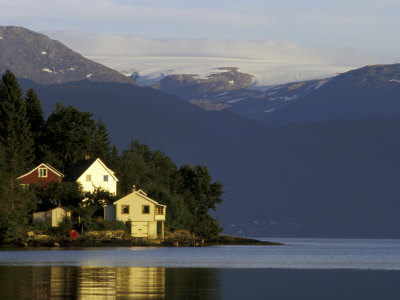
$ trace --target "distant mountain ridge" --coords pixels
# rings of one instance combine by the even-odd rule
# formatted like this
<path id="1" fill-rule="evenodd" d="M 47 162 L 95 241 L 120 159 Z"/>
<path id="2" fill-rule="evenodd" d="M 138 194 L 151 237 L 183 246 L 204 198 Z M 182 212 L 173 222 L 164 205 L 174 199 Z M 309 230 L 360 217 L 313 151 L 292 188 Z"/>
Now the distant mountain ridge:
<path id="1" fill-rule="evenodd" d="M 17 77 L 31 80 L 38 83 L 47 84 L 57 84 L 82 80 L 110 82 L 118 82 L 122 83 L 135 84 L 134 80 L 123 75 L 116 71 L 94 62 L 71 50 L 61 43 L 46 36 L 21 27 L 7 26 L 0 26 L 0 73 L 4 73 L 9 68 Z"/>
<path id="2" fill-rule="evenodd" d="M 218 111 L 206 111 L 179 98 L 154 89 L 141 87 L 119 82 L 107 82 L 84 80 L 54 84 L 37 84 L 35 74 L 28 72 L 31 66 L 40 65 L 40 57 L 33 56 L 25 71 L 24 60 L 14 60 L 19 63 L 10 70 L 19 70 L 32 80 L 20 79 L 20 83 L 24 89 L 33 87 L 37 92 L 47 115 L 54 109 L 55 103 L 60 102 L 94 114 L 96 118 L 101 116 L 109 131 L 114 143 L 122 150 L 134 138 L 164 152 L 178 164 L 188 163 L 207 165 L 214 180 L 223 182 L 225 191 L 223 204 L 215 211 L 226 233 L 251 236 L 264 236 L 375 237 L 399 237 L 400 189 L 398 182 L 400 175 L 400 146 L 399 89 L 397 85 L 397 66 L 374 66 L 342 74 L 329 80 L 317 80 L 277 86 L 260 91 L 241 88 L 225 92 L 217 91 L 208 94 L 208 99 L 219 99 L 217 104 L 225 105 L 229 104 L 231 109 L 249 110 L 253 107 L 258 109 L 258 105 L 278 105 L 275 111 L 260 113 L 269 117 L 262 122 L 245 117 L 226 109 Z M 25 40 L 31 37 L 20 35 L 21 41 L 13 45 L 27 45 Z M 63 61 L 68 62 L 68 56 L 59 56 Z M 281 126 L 270 126 L 267 122 L 273 122 Z M 246 100 L 249 93 L 253 93 L 253 98 Z M 391 111 L 394 118 L 387 117 Z M 373 117 L 380 112 L 382 117 Z"/>
<path id="3" fill-rule="evenodd" d="M 151 87 L 167 93 L 175 95 L 187 100 L 196 99 L 210 93 L 222 92 L 249 87 L 253 82 L 253 76 L 249 74 L 239 72 L 238 68 L 230 67 L 222 67 L 216 69 L 216 73 L 208 75 L 207 78 L 199 78 L 198 75 L 187 74 L 175 75 L 167 75 Z"/>
<path id="4" fill-rule="evenodd" d="M 164 80 L 163 91 L 172 94 L 179 95 L 202 108 L 209 110 L 216 110 L 227 109 L 244 116 L 274 125 L 284 125 L 296 122 L 315 122 L 339 119 L 354 119 L 366 117 L 385 117 L 400 118 L 399 97 L 400 93 L 400 64 L 380 65 L 368 66 L 343 73 L 331 78 L 289 83 L 257 89 L 246 87 L 235 86 L 229 89 L 210 90 L 206 85 L 201 89 L 191 86 L 186 86 L 185 94 L 181 93 L 179 85 Z"/>

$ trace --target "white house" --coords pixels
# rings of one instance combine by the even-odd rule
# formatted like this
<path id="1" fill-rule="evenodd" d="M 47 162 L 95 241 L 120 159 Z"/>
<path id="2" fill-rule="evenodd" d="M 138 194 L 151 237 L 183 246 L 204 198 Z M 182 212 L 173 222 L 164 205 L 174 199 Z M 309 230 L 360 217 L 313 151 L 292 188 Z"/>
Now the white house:
<path id="1" fill-rule="evenodd" d="M 66 180 L 75 181 L 81 184 L 84 192 L 93 192 L 96 188 L 100 188 L 109 192 L 115 195 L 117 194 L 117 184 L 118 180 L 114 172 L 105 165 L 99 158 L 95 159 L 91 159 L 87 157 L 85 159 L 77 162 L 70 170 L 66 175 Z"/>
<path id="2" fill-rule="evenodd" d="M 61 207 L 55 207 L 57 208 L 50 209 L 46 211 L 34 212 L 33 215 L 33 222 L 41 222 L 49 226 L 53 227 L 57 227 L 62 220 L 66 217 L 71 217 L 71 211 L 65 209 Z"/>
<path id="3" fill-rule="evenodd" d="M 131 226 L 131 235 L 134 237 L 147 237 L 153 239 L 160 238 L 164 238 L 164 225 L 166 214 L 166 205 L 163 205 L 148 197 L 144 191 L 140 190 L 134 190 L 132 193 L 114 202 L 114 205 L 106 205 L 104 214 L 105 220 L 112 221 L 116 220 L 126 222 L 130 222 Z"/>

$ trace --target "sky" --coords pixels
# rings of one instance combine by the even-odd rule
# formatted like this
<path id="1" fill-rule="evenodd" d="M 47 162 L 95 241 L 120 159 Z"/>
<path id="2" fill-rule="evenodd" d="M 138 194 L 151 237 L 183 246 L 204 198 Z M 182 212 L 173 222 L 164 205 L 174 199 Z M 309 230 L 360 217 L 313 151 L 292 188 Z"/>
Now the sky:
<path id="1" fill-rule="evenodd" d="M 176 0 L 25 0 L 0 0 L 0 24 L 20 26 L 48 34 L 53 38 L 60 40 L 75 50 L 89 57 L 103 56 L 136 57 L 217 57 L 269 61 L 307 65 L 320 65 L 344 67 L 360 67 L 364 65 L 382 63 L 395 63 L 400 61 L 400 44 L 397 39 L 400 28 L 400 0 L 282 0 L 278 1 L 264 0 L 229 0 L 206 0 L 198 1 Z"/>

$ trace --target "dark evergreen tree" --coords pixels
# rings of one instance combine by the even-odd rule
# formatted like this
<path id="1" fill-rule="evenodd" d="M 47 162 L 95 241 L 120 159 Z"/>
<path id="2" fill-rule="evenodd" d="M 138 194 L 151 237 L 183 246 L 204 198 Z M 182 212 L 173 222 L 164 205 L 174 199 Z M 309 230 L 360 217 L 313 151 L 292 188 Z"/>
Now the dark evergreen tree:
<path id="1" fill-rule="evenodd" d="M 41 104 L 37 95 L 35 91 L 32 88 L 27 91 L 25 98 L 26 100 L 26 109 L 28 121 L 30 125 L 31 130 L 34 137 L 40 135 L 41 131 L 43 130 L 44 122 L 44 118 Z"/>
<path id="2" fill-rule="evenodd" d="M 8 70 L 3 76 L 0 83 L 0 138 L 5 150 L 5 167 L 13 184 L 17 177 L 26 171 L 27 167 L 30 167 L 33 160 L 33 155 L 34 145 L 29 123 L 27 116 L 25 102 L 22 96 L 22 91 L 13 73 Z"/>
<path id="3" fill-rule="evenodd" d="M 187 228 L 187 214 L 185 209 L 184 204 L 183 198 L 174 193 L 172 193 L 169 189 L 162 186 L 156 186 L 148 193 L 149 197 L 157 201 L 162 204 L 167 205 L 167 210 L 165 226 L 166 230 L 174 231 L 175 230 Z"/>
<path id="4" fill-rule="evenodd" d="M 180 193 L 184 200 L 187 211 L 190 216 L 190 225 L 191 231 L 201 236 L 208 238 L 212 238 L 219 235 L 221 230 L 217 221 L 209 215 L 209 209 L 216 210 L 216 204 L 222 203 L 222 185 L 219 181 L 212 182 L 212 179 L 207 168 L 203 166 L 194 166 L 193 168 L 189 165 L 183 165 L 179 170 L 182 181 Z"/>
<path id="5" fill-rule="evenodd" d="M 35 148 L 35 159 L 34 164 L 36 165 L 42 162 L 43 158 L 43 140 L 42 135 L 45 121 L 43 116 L 42 107 L 38 97 L 35 91 L 32 88 L 27 91 L 25 98 L 26 100 L 26 106 L 27 116 L 34 142 Z"/>
<path id="6" fill-rule="evenodd" d="M 0 84 L 0 133 L 1 157 L 2 181 L 1 197 L 0 239 L 6 240 L 23 236 L 23 231 L 28 220 L 28 214 L 34 207 L 33 198 L 31 194 L 21 189 L 17 181 L 17 177 L 27 171 L 27 168 L 31 166 L 33 159 L 34 144 L 26 112 L 26 108 L 21 89 L 16 78 L 11 71 L 7 70 L 2 77 Z"/>
<path id="7" fill-rule="evenodd" d="M 109 167 L 113 170 L 117 170 L 121 168 L 119 167 L 120 163 L 120 158 L 118 150 L 114 144 L 111 148 L 110 155 L 109 159 L 107 163 Z"/>
<path id="8" fill-rule="evenodd" d="M 92 139 L 90 153 L 93 158 L 99 158 L 107 164 L 109 164 L 111 152 L 111 150 L 109 134 L 106 127 L 101 118 L 95 123 L 95 128 Z"/>
<path id="9" fill-rule="evenodd" d="M 95 122 L 91 119 L 92 114 L 80 111 L 75 108 L 70 106 L 66 107 L 59 103 L 56 105 L 56 109 L 48 118 L 45 130 L 45 142 L 48 147 L 47 149 L 46 160 L 54 166 L 62 171 L 66 170 L 79 160 L 83 158 L 86 154 L 90 153 L 90 149 L 93 133 L 95 129 Z"/>

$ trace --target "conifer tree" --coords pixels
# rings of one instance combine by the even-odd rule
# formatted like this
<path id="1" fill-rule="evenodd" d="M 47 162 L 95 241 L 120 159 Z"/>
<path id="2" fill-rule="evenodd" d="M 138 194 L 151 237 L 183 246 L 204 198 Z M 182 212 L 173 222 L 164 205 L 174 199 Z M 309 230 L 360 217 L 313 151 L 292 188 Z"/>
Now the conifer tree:
<path id="1" fill-rule="evenodd" d="M 95 127 L 95 131 L 94 131 L 91 145 L 91 149 L 90 153 L 93 158 L 99 158 L 105 162 L 108 163 L 110 158 L 111 150 L 109 134 L 106 127 L 101 118 L 96 122 Z"/>
<path id="2" fill-rule="evenodd" d="M 70 106 L 66 107 L 60 103 L 56 103 L 56 109 L 48 118 L 46 125 L 46 134 L 45 141 L 48 146 L 48 157 L 54 158 L 50 162 L 51 164 L 62 171 L 66 170 L 83 157 L 90 152 L 91 141 L 95 127 L 95 122 L 91 119 L 92 114 L 88 112 L 83 112 L 74 107 Z"/>
<path id="3" fill-rule="evenodd" d="M 42 144 L 42 132 L 44 127 L 44 123 L 45 123 L 41 104 L 37 95 L 35 91 L 32 88 L 27 91 L 25 99 L 26 99 L 26 108 L 28 121 L 30 125 L 35 147 L 35 165 L 42 162 L 42 151 L 43 153 Z"/>
<path id="4" fill-rule="evenodd" d="M 31 164 L 33 160 L 33 139 L 26 113 L 26 105 L 22 95 L 22 91 L 15 76 L 8 69 L 2 77 L 0 84 L 0 150 L 2 176 L 0 200 L 1 200 L 0 221 L 0 240 L 6 240 L 15 238 L 22 235 L 24 226 L 28 220 L 27 216 L 28 212 L 34 208 L 34 204 L 31 195 L 20 188 L 16 178 L 23 174 Z"/>
<path id="5" fill-rule="evenodd" d="M 15 76 L 11 71 L 7 70 L 3 76 L 0 83 L 0 138 L 5 150 L 5 167 L 9 177 L 11 186 L 15 184 L 15 179 L 29 168 L 33 160 L 33 155 L 34 145 L 31 131 L 26 112 L 26 107 L 25 102 L 22 96 L 22 91 Z"/>

